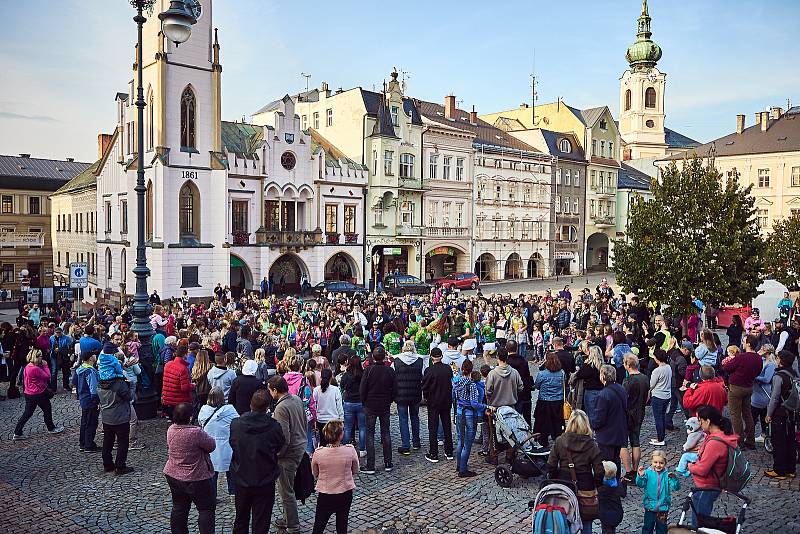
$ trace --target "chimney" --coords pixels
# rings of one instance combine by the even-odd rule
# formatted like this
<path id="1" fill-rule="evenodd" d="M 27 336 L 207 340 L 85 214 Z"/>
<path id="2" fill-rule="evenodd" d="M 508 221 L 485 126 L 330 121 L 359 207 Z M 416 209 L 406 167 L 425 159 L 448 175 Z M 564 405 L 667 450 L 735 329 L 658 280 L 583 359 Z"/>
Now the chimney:
<path id="1" fill-rule="evenodd" d="M 776 106 L 774 106 L 770 108 L 770 118 L 773 120 L 777 120 L 781 118 L 783 114 L 784 110 L 780 107 Z"/>
<path id="2" fill-rule="evenodd" d="M 20 158 L 30 158 L 31 154 L 21 153 L 19 155 Z"/>
<path id="3" fill-rule="evenodd" d="M 769 126 L 769 112 L 765 111 L 760 113 L 762 116 L 760 126 L 761 124 L 761 131 L 763 132 L 767 131 L 767 130 Z"/>
<path id="4" fill-rule="evenodd" d="M 328 91 L 329 89 L 328 83 L 323 81 L 321 85 L 320 91 L 324 93 Z"/>
<path id="5" fill-rule="evenodd" d="M 741 114 L 737 114 L 737 126 L 736 130 L 737 134 L 741 134 L 743 131 L 745 127 L 745 115 Z"/>
<path id="6" fill-rule="evenodd" d="M 450 119 L 455 119 L 456 105 L 456 99 L 455 95 L 450 94 L 445 97 L 445 118 Z"/>
<path id="7" fill-rule="evenodd" d="M 66 160 L 68 162 L 74 162 L 74 157 L 67 157 Z"/>
<path id="8" fill-rule="evenodd" d="M 762 115 L 762 111 L 761 113 L 760 111 L 755 113 L 755 125 L 760 125 L 761 123 Z"/>
<path id="9" fill-rule="evenodd" d="M 478 116 L 474 106 L 474 104 L 471 112 L 470 115 L 470 123 L 473 125 L 477 125 Z"/>
<path id="10" fill-rule="evenodd" d="M 529 108 L 529 104 L 523 102 L 523 103 L 520 104 L 520 109 L 525 109 Z"/>
<path id="11" fill-rule="evenodd" d="M 112 136 L 111 134 L 104 134 L 102 133 L 98 135 L 98 159 L 101 159 L 107 148 L 111 140 Z"/>

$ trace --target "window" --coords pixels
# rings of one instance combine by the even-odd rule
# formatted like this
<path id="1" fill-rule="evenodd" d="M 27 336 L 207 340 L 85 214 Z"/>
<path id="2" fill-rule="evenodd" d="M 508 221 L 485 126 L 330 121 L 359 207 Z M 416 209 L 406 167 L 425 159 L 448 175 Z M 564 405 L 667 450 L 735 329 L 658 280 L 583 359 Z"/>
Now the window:
<path id="1" fill-rule="evenodd" d="M 398 119 L 399 109 L 397 106 L 392 106 L 391 109 L 391 116 L 392 124 L 397 127 L 399 123 Z"/>
<path id="2" fill-rule="evenodd" d="M 569 169 L 565 169 L 564 172 L 564 185 L 569 186 L 571 185 L 571 170 Z"/>
<path id="3" fill-rule="evenodd" d="M 450 220 L 451 202 L 445 200 L 442 204 L 442 226 L 446 227 L 450 227 Z"/>
<path id="4" fill-rule="evenodd" d="M 61 252 L 60 249 L 57 253 L 57 266 L 61 267 Z"/>
<path id="5" fill-rule="evenodd" d="M 376 175 L 378 174 L 378 169 L 379 169 L 378 165 L 379 163 L 377 150 L 373 150 L 373 174 Z"/>
<path id="6" fill-rule="evenodd" d="M 196 101 L 194 93 L 190 87 L 186 87 L 183 92 L 181 99 L 181 147 L 186 148 L 196 148 Z"/>
<path id="7" fill-rule="evenodd" d="M 338 205 L 334 204 L 325 204 L 325 231 L 328 233 L 336 233 L 338 225 L 337 224 L 337 217 Z"/>
<path id="8" fill-rule="evenodd" d="M 656 108 L 656 92 L 654 88 L 650 87 L 645 90 L 645 108 Z"/>
<path id="9" fill-rule="evenodd" d="M 57 231 L 60 231 L 61 229 L 61 223 L 62 219 L 60 215 L 56 215 L 57 227 Z"/>
<path id="10" fill-rule="evenodd" d="M 568 197 L 564 197 L 564 207 L 563 211 L 565 214 L 569 214 L 570 212 L 570 198 Z"/>
<path id="11" fill-rule="evenodd" d="M 573 184 L 576 188 L 580 186 L 580 171 L 576 169 L 573 173 Z"/>
<path id="12" fill-rule="evenodd" d="M 560 168 L 558 168 L 556 172 L 556 182 L 558 185 L 562 185 L 562 169 Z"/>
<path id="13" fill-rule="evenodd" d="M 500 226 L 501 222 L 499 218 L 495 218 L 494 220 L 493 218 L 493 238 L 495 239 L 499 239 L 500 237 Z"/>
<path id="14" fill-rule="evenodd" d="M 438 154 L 431 154 L 429 158 L 429 179 L 437 179 L 438 159 Z"/>
<path id="15" fill-rule="evenodd" d="M 510 183 L 508 189 L 508 197 L 509 201 L 513 203 L 515 201 L 516 191 L 516 187 L 517 187 L 515 183 Z"/>
<path id="16" fill-rule="evenodd" d="M 606 142 L 603 140 L 601 140 L 600 143 L 600 155 L 601 157 L 605 157 L 605 150 Z"/>
<path id="17" fill-rule="evenodd" d="M 308 128 L 308 118 L 307 114 L 303 114 L 301 119 L 302 121 L 302 129 L 305 130 Z"/>
<path id="18" fill-rule="evenodd" d="M 112 221 L 111 204 L 108 200 L 105 204 L 105 232 L 111 232 L 112 226 Z M 77 229 L 77 222 L 76 224 L 76 231 Z"/>
<path id="19" fill-rule="evenodd" d="M 768 229 L 768 222 L 769 218 L 767 209 L 757 209 L 757 223 L 760 229 L 764 230 Z"/>
<path id="20" fill-rule="evenodd" d="M 484 182 L 480 182 L 478 188 L 477 195 L 477 199 L 480 200 L 485 198 L 486 192 L 485 193 L 486 187 L 486 183 Z"/>
<path id="21" fill-rule="evenodd" d="M 530 233 L 530 227 L 532 223 L 531 221 L 522 221 L 522 226 L 521 239 L 525 240 L 529 239 Z"/>
<path id="22" fill-rule="evenodd" d="M 414 178 L 414 156 L 411 154 L 405 153 L 400 155 L 400 178 Z"/>
<path id="23" fill-rule="evenodd" d="M 556 213 L 560 213 L 560 209 L 561 197 L 556 195 L 554 204 L 555 210 Z"/>
<path id="24" fill-rule="evenodd" d="M 567 139 L 561 139 L 559 144 L 560 144 L 559 150 L 564 153 L 570 153 L 572 150 L 570 141 Z"/>
<path id="25" fill-rule="evenodd" d="M 127 200 L 122 200 L 121 205 L 121 231 L 124 235 L 128 233 L 128 205 Z"/>
<path id="26" fill-rule="evenodd" d="M 595 200 L 590 200 L 590 215 L 593 219 L 596 215 L 596 204 Z"/>
<path id="27" fill-rule="evenodd" d="M 406 226 L 413 226 L 413 202 L 407 201 L 401 203 L 401 225 Z"/>
<path id="28" fill-rule="evenodd" d="M 596 172 L 595 170 L 591 170 L 590 175 L 590 184 L 592 189 L 596 188 Z"/>
<path id="29" fill-rule="evenodd" d="M 295 168 L 296 162 L 296 157 L 293 152 L 289 151 L 285 151 L 281 156 L 281 164 L 285 170 L 291 170 Z"/>
<path id="30" fill-rule="evenodd" d="M 579 199 L 575 198 L 573 202 L 573 214 L 578 214 L 579 212 Z"/>
<path id="31" fill-rule="evenodd" d="M 605 119 L 601 119 L 599 122 L 599 126 L 601 130 L 607 130 L 607 123 Z"/>
<path id="32" fill-rule="evenodd" d="M 68 215 L 66 216 L 67 226 L 67 231 L 70 231 L 71 233 L 71 229 L 72 217 Z"/>
<path id="33" fill-rule="evenodd" d="M 93 211 L 89 212 L 90 228 L 90 232 L 94 233 L 96 231 L 95 224 L 95 215 Z"/>
<path id="34" fill-rule="evenodd" d="M 40 197 L 36 196 L 37 197 L 29 197 L 29 214 L 36 215 L 41 214 L 41 208 L 40 201 L 41 203 Z"/>
<path id="35" fill-rule="evenodd" d="M 614 149 L 613 146 L 613 142 L 609 142 L 609 157 L 613 159 L 615 159 Z"/>
<path id="36" fill-rule="evenodd" d="M 383 226 L 383 214 L 384 210 L 382 206 L 378 205 L 373 208 L 375 209 L 374 210 L 375 226 Z"/>
<path id="37" fill-rule="evenodd" d="M 314 129 L 319 129 L 319 112 L 314 112 L 313 115 L 313 125 Z"/>
<path id="38" fill-rule="evenodd" d="M 356 205 L 344 205 L 344 230 L 345 234 L 354 234 L 356 231 Z"/>
<path id="39" fill-rule="evenodd" d="M 77 214 L 78 218 L 78 232 L 83 232 L 83 213 L 79 213 L 81 214 Z"/>
<path id="40" fill-rule="evenodd" d="M 632 94 L 630 89 L 627 89 L 625 95 L 624 108 L 626 111 L 631 109 L 631 98 Z"/>
<path id="41" fill-rule="evenodd" d="M 108 280 L 112 279 L 113 271 L 112 254 L 110 248 L 107 248 L 105 253 L 106 267 L 106 277 Z"/>
<path id="42" fill-rule="evenodd" d="M 280 228 L 280 214 L 279 201 L 267 200 L 265 203 L 265 219 L 266 229 L 272 231 L 278 231 Z"/>
<path id="43" fill-rule="evenodd" d="M 182 277 L 181 288 L 200 287 L 199 280 L 199 270 L 198 266 L 182 266 Z"/>
<path id="44" fill-rule="evenodd" d="M 332 108 L 328 108 L 326 111 L 326 126 L 331 127 L 333 124 L 333 112 Z"/>
<path id="45" fill-rule="evenodd" d="M 192 182 L 188 182 L 180 189 L 180 206 L 179 231 L 181 237 L 199 237 L 199 193 Z"/>
<path id="46" fill-rule="evenodd" d="M 502 197 L 502 186 L 500 183 L 496 183 L 495 188 L 495 200 L 499 201 Z"/>
<path id="47" fill-rule="evenodd" d="M 154 113 L 153 96 L 152 91 L 149 91 L 149 96 L 147 104 L 148 108 L 147 140 L 147 147 L 150 151 L 154 146 Z"/>
<path id="48" fill-rule="evenodd" d="M 791 186 L 794 187 L 800 187 L 800 166 L 794 166 L 791 170 Z"/>
<path id="49" fill-rule="evenodd" d="M 9 283 L 14 282 L 15 272 L 15 268 L 14 264 L 2 264 L 2 283 Z"/>
<path id="50" fill-rule="evenodd" d="M 429 207 L 428 211 L 429 217 L 429 226 L 434 227 L 438 226 L 438 207 L 439 203 L 436 201 L 429 201 Z"/>
<path id="51" fill-rule="evenodd" d="M 450 156 L 443 156 L 443 167 L 442 180 L 450 180 L 450 172 L 452 157 Z"/>
<path id="52" fill-rule="evenodd" d="M 232 207 L 232 233 L 248 233 L 248 201 L 238 201 L 234 200 L 231 205 Z"/>
<path id="53" fill-rule="evenodd" d="M 2 195 L 2 214 L 9 214 L 13 213 L 13 195 Z"/>
<path id="54" fill-rule="evenodd" d="M 531 190 L 530 186 L 525 186 L 523 190 L 523 202 L 528 204 L 531 200 Z"/>
<path id="55" fill-rule="evenodd" d="M 464 175 L 464 158 L 457 158 L 456 161 L 456 180 L 459 181 L 463 181 Z"/>
<path id="56" fill-rule="evenodd" d="M 456 227 L 460 228 L 464 227 L 463 215 L 464 213 L 464 203 L 456 203 Z"/>
<path id="57" fill-rule="evenodd" d="M 593 139 L 592 142 L 592 156 L 596 156 L 597 154 L 597 141 Z"/>
<path id="58" fill-rule="evenodd" d="M 758 169 L 758 187 L 770 187 L 770 173 L 769 169 Z"/>
<path id="59" fill-rule="evenodd" d="M 393 151 L 386 150 L 384 154 L 384 174 L 388 176 L 393 176 Z"/>
<path id="60" fill-rule="evenodd" d="M 510 217 L 507 222 L 507 234 L 509 239 L 514 239 L 515 237 L 515 221 L 513 217 Z"/>

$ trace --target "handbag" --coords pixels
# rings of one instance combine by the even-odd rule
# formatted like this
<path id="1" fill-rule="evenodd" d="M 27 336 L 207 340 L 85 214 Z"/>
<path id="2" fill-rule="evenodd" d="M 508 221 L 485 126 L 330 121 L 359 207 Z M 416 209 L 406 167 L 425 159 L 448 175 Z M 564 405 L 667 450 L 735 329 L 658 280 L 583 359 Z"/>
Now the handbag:
<path id="1" fill-rule="evenodd" d="M 586 490 L 579 490 L 577 480 L 574 463 L 570 452 L 566 447 L 565 449 L 568 461 L 568 465 L 571 479 L 576 489 L 576 495 L 578 500 L 580 513 L 582 521 L 589 521 L 599 519 L 599 504 L 598 493 L 596 489 Z"/>
<path id="2" fill-rule="evenodd" d="M 567 399 L 566 390 L 566 381 L 564 381 L 563 386 L 564 395 L 563 408 L 563 418 L 565 422 L 570 419 L 572 412 L 572 407 L 570 403 Z"/>

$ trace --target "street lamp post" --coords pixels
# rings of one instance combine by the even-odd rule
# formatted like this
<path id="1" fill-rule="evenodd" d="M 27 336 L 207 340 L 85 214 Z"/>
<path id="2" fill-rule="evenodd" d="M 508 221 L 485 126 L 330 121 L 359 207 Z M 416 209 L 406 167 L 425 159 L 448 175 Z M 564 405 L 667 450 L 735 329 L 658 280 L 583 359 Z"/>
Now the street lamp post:
<path id="1" fill-rule="evenodd" d="M 136 265 L 133 271 L 136 279 L 132 310 L 133 319 L 131 329 L 138 334 L 143 347 L 147 348 L 151 347 L 151 339 L 154 332 L 150 322 L 150 309 L 147 282 L 150 272 L 146 261 L 145 238 L 145 196 L 146 190 L 144 173 L 144 109 L 142 49 L 143 45 L 143 25 L 147 20 L 143 15 L 144 11 L 152 12 L 156 0 L 130 0 L 131 5 L 136 9 L 137 13 L 133 19 L 137 26 L 137 94 L 135 104 L 137 108 L 137 177 L 135 189 L 137 197 L 137 236 Z M 191 27 L 197 20 L 182 0 L 172 0 L 169 9 L 159 15 L 164 35 L 177 45 L 187 40 L 191 33 Z M 155 417 L 155 402 L 156 392 L 151 386 L 140 393 L 140 404 L 148 404 L 147 412 L 152 412 Z M 154 355 L 142 362 L 152 379 Z"/>

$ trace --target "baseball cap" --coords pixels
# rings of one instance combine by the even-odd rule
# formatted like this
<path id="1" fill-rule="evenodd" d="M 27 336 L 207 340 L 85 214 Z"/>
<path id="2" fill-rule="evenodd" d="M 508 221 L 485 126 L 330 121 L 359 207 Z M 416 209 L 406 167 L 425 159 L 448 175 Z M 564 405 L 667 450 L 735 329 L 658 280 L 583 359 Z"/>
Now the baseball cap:
<path id="1" fill-rule="evenodd" d="M 690 341 L 686 340 L 682 342 L 681 343 L 680 347 L 683 348 L 690 349 L 688 350 L 693 350 L 694 348 L 693 344 Z"/>

